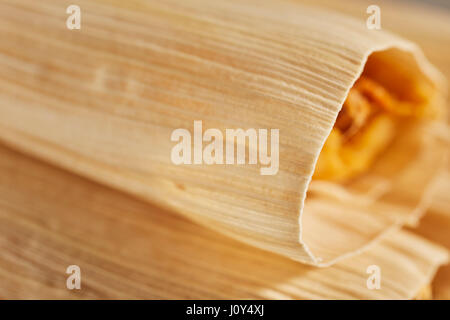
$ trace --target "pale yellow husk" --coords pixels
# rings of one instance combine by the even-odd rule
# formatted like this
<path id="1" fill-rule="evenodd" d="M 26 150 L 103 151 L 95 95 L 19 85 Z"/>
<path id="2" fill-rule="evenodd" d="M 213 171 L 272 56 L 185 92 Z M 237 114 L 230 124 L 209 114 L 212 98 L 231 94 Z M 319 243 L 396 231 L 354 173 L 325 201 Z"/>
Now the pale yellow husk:
<path id="1" fill-rule="evenodd" d="M 415 45 L 379 30 L 368 30 L 364 22 L 282 1 L 230 1 L 184 0 L 154 1 L 78 1 L 83 13 L 82 30 L 68 31 L 65 25 L 65 5 L 59 1 L 6 0 L 0 4 L 0 138 L 4 143 L 75 172 L 174 210 L 202 224 L 252 245 L 313 265 L 327 266 L 346 256 L 359 252 L 386 232 L 406 222 L 414 223 L 430 202 L 427 187 L 439 169 L 443 150 L 433 135 L 422 131 L 419 125 L 408 126 L 384 155 L 367 174 L 346 185 L 321 182 L 313 183 L 305 200 L 316 161 L 349 89 L 362 72 L 367 58 L 374 53 L 406 73 L 407 78 L 429 82 L 436 90 L 436 105 L 440 100 L 440 92 L 444 86 L 441 77 L 428 63 Z M 176 166 L 171 161 L 171 133 L 178 128 L 192 129 L 194 120 L 202 120 L 204 128 L 251 128 L 280 129 L 280 169 L 275 176 L 261 176 L 258 166 L 184 165 Z"/>
<path id="2" fill-rule="evenodd" d="M 150 205 L 125 194 L 30 158 L 0 146 L 0 297 L 11 299 L 114 299 L 118 298 L 137 299 L 370 299 L 411 299 L 429 283 L 437 267 L 447 260 L 447 251 L 409 232 L 403 231 L 392 233 L 365 253 L 348 259 L 328 268 L 315 268 L 247 245 L 200 226 L 178 215 Z M 69 265 L 78 265 L 81 270 L 81 290 L 66 290 L 66 269 Z M 380 268 L 380 289 L 369 289 L 367 268 L 374 265 Z"/>
<path id="3" fill-rule="evenodd" d="M 449 192 L 450 188 L 450 167 L 447 163 L 447 170 L 444 174 L 440 175 L 434 187 L 436 191 L 433 203 L 426 215 L 420 223 L 417 229 L 412 230 L 419 234 L 446 247 L 448 249 L 450 249 L 450 239 L 449 235 L 450 225 L 450 196 Z M 447 265 L 440 269 L 435 278 L 432 285 L 434 299 L 441 299 L 450 300 L 450 266 Z M 450 136 L 447 132 L 447 146 L 450 146 L 449 141 L 450 143 Z"/>

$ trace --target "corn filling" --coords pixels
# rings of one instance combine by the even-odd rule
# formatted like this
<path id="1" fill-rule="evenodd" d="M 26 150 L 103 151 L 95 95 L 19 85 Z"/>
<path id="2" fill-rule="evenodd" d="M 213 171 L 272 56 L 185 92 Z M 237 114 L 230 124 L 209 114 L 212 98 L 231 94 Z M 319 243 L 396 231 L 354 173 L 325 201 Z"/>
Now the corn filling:
<path id="1" fill-rule="evenodd" d="M 322 150 L 315 169 L 313 179 L 318 179 L 334 181 L 345 181 L 367 170 L 381 153 L 394 140 L 399 122 L 410 119 L 427 117 L 429 112 L 427 100 L 423 99 L 419 102 L 404 100 L 397 97 L 375 80 L 363 75 L 359 78 L 351 89 L 333 128 Z M 422 88 L 422 92 L 426 95 L 427 88 Z"/>

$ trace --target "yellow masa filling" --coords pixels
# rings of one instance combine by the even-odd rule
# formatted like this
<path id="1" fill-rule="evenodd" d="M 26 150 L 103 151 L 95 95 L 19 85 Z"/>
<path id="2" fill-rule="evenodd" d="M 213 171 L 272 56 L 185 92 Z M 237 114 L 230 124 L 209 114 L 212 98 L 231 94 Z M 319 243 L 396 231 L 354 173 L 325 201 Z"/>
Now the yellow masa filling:
<path id="1" fill-rule="evenodd" d="M 398 130 L 398 124 L 402 121 L 427 117 L 430 113 L 429 104 L 430 94 L 430 88 L 425 84 L 415 88 L 415 94 L 421 93 L 420 99 L 410 100 L 403 99 L 387 89 L 378 81 L 363 73 L 350 90 L 346 100 L 338 116 L 335 124 L 320 154 L 313 177 L 315 179 L 334 181 L 344 181 L 364 172 L 370 167 L 377 158 L 392 142 Z"/>
<path id="2" fill-rule="evenodd" d="M 369 57 L 362 75 L 350 90 L 341 110 L 338 115 L 334 126 L 319 156 L 313 178 L 318 179 L 337 182 L 345 182 L 367 171 L 402 131 L 404 123 L 422 121 L 438 117 L 442 112 L 436 87 L 423 76 L 419 76 L 416 70 L 404 62 L 404 58 L 399 51 L 394 51 L 375 53 Z M 428 284 L 422 287 L 416 295 L 416 299 L 432 299 L 432 285 Z"/>

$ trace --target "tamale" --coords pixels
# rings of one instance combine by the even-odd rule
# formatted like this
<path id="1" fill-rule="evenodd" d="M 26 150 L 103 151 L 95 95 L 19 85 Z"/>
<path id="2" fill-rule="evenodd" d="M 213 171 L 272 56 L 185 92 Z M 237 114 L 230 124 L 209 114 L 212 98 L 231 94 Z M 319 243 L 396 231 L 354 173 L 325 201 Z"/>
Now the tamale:
<path id="1" fill-rule="evenodd" d="M 361 93 L 366 78 L 386 89 L 392 97 L 407 92 L 418 92 L 406 99 L 416 100 L 424 95 L 438 110 L 445 86 L 443 78 L 414 44 L 384 31 L 368 30 L 364 22 L 288 1 L 256 0 L 213 2 L 205 0 L 131 1 L 108 0 L 78 1 L 83 13 L 82 28 L 76 31 L 68 30 L 62 21 L 66 19 L 65 6 L 59 1 L 4 0 L 0 4 L 0 75 L 0 139 L 5 144 L 77 173 L 175 211 L 203 225 L 255 246 L 313 265 L 327 266 L 363 250 L 386 233 L 406 223 L 414 223 L 430 202 L 428 186 L 437 174 L 444 151 L 427 130 L 432 123 L 427 121 L 390 124 L 390 115 L 371 123 L 368 140 L 382 133 L 386 135 L 340 177 L 331 171 L 329 180 L 311 179 L 321 150 L 325 160 L 328 147 L 324 143 L 337 135 L 332 130 L 344 102 Z M 171 161 L 171 133 L 180 128 L 192 132 L 196 120 L 201 120 L 204 127 L 224 131 L 228 129 L 279 129 L 279 169 L 276 175 L 260 175 L 260 165 L 177 165 Z M 425 89 L 409 91 L 412 85 L 425 83 Z M 387 79 L 403 79 L 401 89 Z M 344 122 L 345 108 L 338 123 Z M 364 125 L 363 116 L 357 125 Z M 318 163 L 317 174 L 323 171 Z"/>

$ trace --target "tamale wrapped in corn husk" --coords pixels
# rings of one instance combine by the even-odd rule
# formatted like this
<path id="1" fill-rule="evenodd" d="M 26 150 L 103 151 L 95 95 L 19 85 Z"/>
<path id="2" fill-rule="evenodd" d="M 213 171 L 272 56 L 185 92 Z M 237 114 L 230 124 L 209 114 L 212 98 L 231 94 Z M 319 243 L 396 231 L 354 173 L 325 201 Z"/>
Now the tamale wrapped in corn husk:
<path id="1" fill-rule="evenodd" d="M 312 265 L 327 266 L 361 251 L 385 233 L 406 223 L 414 224 L 430 203 L 428 187 L 439 171 L 445 150 L 430 128 L 443 117 L 442 102 L 445 85 L 441 75 L 430 65 L 414 44 L 381 30 L 368 30 L 365 22 L 288 2 L 271 0 L 219 1 L 195 0 L 137 1 L 102 0 L 78 1 L 83 16 L 81 30 L 68 30 L 63 22 L 67 17 L 64 3 L 57 1 L 5 0 L 0 5 L 0 138 L 3 143 L 80 174 L 176 211 L 188 218 L 254 246 Z M 203 129 L 279 129 L 279 167 L 274 175 L 261 175 L 261 165 L 174 165 L 170 156 L 175 143 L 170 139 L 173 131 L 181 127 L 193 132 L 194 121 L 202 121 Z"/>

